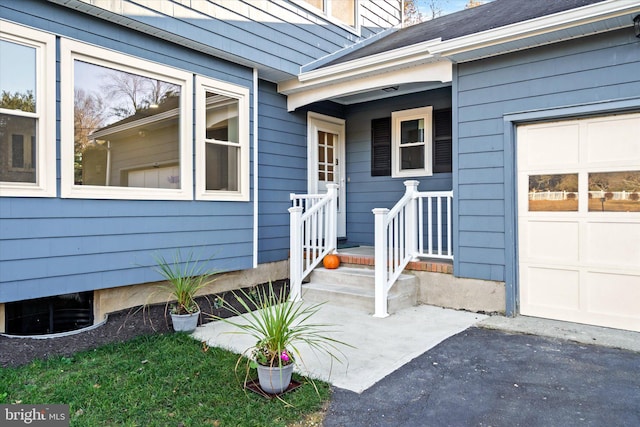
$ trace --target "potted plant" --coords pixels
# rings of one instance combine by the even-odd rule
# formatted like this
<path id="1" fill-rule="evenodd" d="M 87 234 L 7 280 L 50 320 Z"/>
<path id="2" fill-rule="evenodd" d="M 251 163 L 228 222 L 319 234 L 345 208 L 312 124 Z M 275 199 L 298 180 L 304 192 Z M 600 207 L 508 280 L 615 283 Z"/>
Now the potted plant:
<path id="1" fill-rule="evenodd" d="M 343 354 L 337 346 L 342 345 L 350 345 L 326 335 L 332 325 L 309 322 L 311 318 L 317 313 L 323 303 L 307 305 L 300 301 L 294 301 L 287 298 L 284 285 L 278 293 L 274 292 L 273 285 L 269 282 L 269 286 L 248 294 L 242 290 L 240 294 L 234 293 L 235 298 L 241 308 L 237 308 L 228 301 L 223 301 L 223 306 L 236 316 L 243 316 L 243 321 L 232 318 L 223 318 L 211 315 L 215 320 L 221 320 L 238 328 L 234 333 L 246 334 L 256 339 L 256 344 L 243 352 L 238 360 L 237 369 L 244 355 L 248 357 L 246 381 L 250 368 L 257 368 L 260 388 L 266 393 L 277 394 L 284 392 L 290 384 L 294 363 L 303 361 L 298 345 L 305 344 L 315 352 L 321 352 L 338 361 L 341 359 L 336 354 Z"/>
<path id="2" fill-rule="evenodd" d="M 206 268 L 190 253 L 184 261 L 178 250 L 174 255 L 172 260 L 168 260 L 160 255 L 153 255 L 157 266 L 153 269 L 160 274 L 166 281 L 159 285 L 158 291 L 165 294 L 167 307 L 171 304 L 170 313 L 174 330 L 178 332 L 192 332 L 196 329 L 200 313 L 200 308 L 195 299 L 196 293 L 212 282 L 212 278 L 217 272 Z"/>

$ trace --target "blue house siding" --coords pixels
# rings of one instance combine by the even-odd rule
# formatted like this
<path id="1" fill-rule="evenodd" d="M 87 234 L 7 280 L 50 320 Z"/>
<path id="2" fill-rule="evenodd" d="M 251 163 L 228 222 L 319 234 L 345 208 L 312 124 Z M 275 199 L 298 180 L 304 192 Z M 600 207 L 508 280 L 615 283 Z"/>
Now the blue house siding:
<path id="1" fill-rule="evenodd" d="M 160 35 L 177 43 L 195 43 L 213 55 L 225 58 L 233 57 L 234 62 L 245 64 L 256 64 L 267 73 L 267 79 L 274 81 L 286 75 L 295 76 L 299 71 L 299 67 L 397 24 L 401 18 L 400 0 L 383 0 L 372 2 L 360 7 L 363 25 L 359 35 L 343 26 L 331 24 L 321 12 L 315 13 L 293 1 L 264 1 L 240 0 L 213 2 L 183 2 L 171 0 L 153 1 L 117 0 L 99 3 L 100 9 L 94 8 L 88 0 L 79 9 L 99 15 L 105 15 L 104 9 L 131 20 L 124 25 L 130 25 L 142 31 Z M 22 0 L 9 0 L 10 5 L 19 9 L 24 7 Z M 52 0 L 64 4 L 65 0 Z"/>
<path id="2" fill-rule="evenodd" d="M 501 281 L 507 281 L 507 290 L 514 302 L 517 246 L 515 176 L 515 139 L 512 135 L 514 123 L 505 118 L 511 115 L 537 111 L 537 119 L 565 118 L 558 112 L 565 107 L 591 105 L 583 114 L 609 113 L 605 109 L 598 111 L 597 103 L 640 97 L 640 49 L 632 31 L 621 30 L 458 65 L 456 79 L 458 91 L 454 98 L 454 108 L 459 122 L 454 133 L 454 162 L 459 170 L 453 182 L 457 200 L 457 242 L 454 271 L 457 276 Z"/>
<path id="3" fill-rule="evenodd" d="M 57 164 L 58 178 L 57 198 L 0 198 L 0 303 L 67 293 L 115 287 L 159 280 L 149 267 L 154 264 L 152 254 L 157 251 L 169 257 L 177 250 L 187 253 L 192 250 L 202 260 L 213 256 L 212 267 L 226 271 L 251 268 L 253 245 L 253 206 L 251 202 L 98 200 L 60 199 L 60 159 L 58 154 Z M 50 3 L 30 1 L 27 8 L 26 2 L 4 2 L 0 6 L 0 17 L 64 37 L 71 38 L 217 79 L 252 88 L 252 73 L 251 69 L 184 48 Z M 59 154 L 60 134 L 55 137 Z M 12 8 L 18 3 L 25 7 Z M 60 74 L 55 78 L 59 85 Z"/>
<path id="4" fill-rule="evenodd" d="M 347 238 L 350 243 L 364 245 L 374 245 L 374 216 L 371 209 L 378 208 L 393 208 L 405 191 L 404 181 L 408 178 L 392 178 L 388 176 L 371 176 L 371 120 L 390 116 L 395 111 L 432 105 L 435 110 L 451 108 L 451 87 L 439 89 L 350 106 L 347 110 L 346 121 L 347 191 Z M 418 179 L 420 191 L 431 191 L 452 190 L 452 173 L 437 173 L 432 176 Z"/>
<path id="5" fill-rule="evenodd" d="M 259 164 L 258 179 L 259 197 L 258 219 L 259 229 L 258 250 L 258 263 L 286 260 L 289 256 L 289 221 L 290 193 L 307 193 L 307 179 L 306 116 L 302 113 L 287 113 L 286 97 L 277 93 L 276 85 L 262 80 L 259 85 L 258 108 L 259 139 L 258 158 Z"/>

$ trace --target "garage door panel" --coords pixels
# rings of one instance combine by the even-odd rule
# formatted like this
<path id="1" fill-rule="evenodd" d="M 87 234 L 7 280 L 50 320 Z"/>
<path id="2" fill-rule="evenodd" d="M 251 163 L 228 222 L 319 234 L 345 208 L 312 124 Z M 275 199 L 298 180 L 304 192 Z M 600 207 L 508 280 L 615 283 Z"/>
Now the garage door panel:
<path id="1" fill-rule="evenodd" d="M 528 144 L 525 150 L 526 162 L 531 165 L 536 165 L 537 168 L 551 168 L 559 166 L 565 166 L 568 164 L 578 164 L 579 160 L 579 127 L 576 125 L 567 125 L 563 126 L 542 126 L 527 130 L 527 139 L 535 142 L 535 144 Z"/>
<path id="2" fill-rule="evenodd" d="M 536 285 L 527 287 L 526 299 L 527 305 L 541 309 L 551 309 L 578 310 L 580 297 L 580 275 L 579 271 L 566 269 L 555 269 L 544 267 L 528 267 L 524 273 L 528 282 Z M 531 314 L 524 311 L 523 309 L 523 314 Z M 553 298 L 548 297 L 553 294 Z"/>
<path id="3" fill-rule="evenodd" d="M 614 317 L 625 317 L 634 318 L 640 320 L 640 274 L 636 275 L 628 274 L 616 274 L 605 272 L 587 272 L 585 279 L 588 301 L 587 311 Z"/>
<path id="4" fill-rule="evenodd" d="M 526 222 L 527 234 L 526 258 L 530 260 L 546 260 L 556 263 L 576 263 L 579 259 L 579 230 L 580 226 L 578 222 L 560 221 L 549 220 L 544 222 L 534 221 Z"/>
<path id="5" fill-rule="evenodd" d="M 586 150 L 588 162 L 593 163 L 614 162 L 640 162 L 640 145 L 638 142 L 638 135 L 640 135 L 640 118 L 636 116 L 627 117 L 619 116 L 618 118 L 603 120 L 596 120 L 591 123 L 587 123 Z"/>
<path id="6" fill-rule="evenodd" d="M 585 246 L 586 256 L 585 262 L 594 265 L 605 265 L 631 267 L 635 266 L 640 270 L 640 227 L 637 223 L 627 222 L 590 222 L 586 224 L 586 238 L 589 244 Z"/>

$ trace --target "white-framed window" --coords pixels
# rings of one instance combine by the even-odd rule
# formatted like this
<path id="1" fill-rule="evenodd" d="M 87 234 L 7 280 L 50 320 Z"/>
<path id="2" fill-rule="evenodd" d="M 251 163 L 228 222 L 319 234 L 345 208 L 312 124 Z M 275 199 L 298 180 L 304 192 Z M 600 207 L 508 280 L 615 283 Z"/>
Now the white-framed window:
<path id="1" fill-rule="evenodd" d="M 15 197 L 56 197 L 56 139 L 55 116 L 56 112 L 55 87 L 55 36 L 50 34 L 5 21 L 0 20 L 0 91 L 0 196 Z"/>
<path id="2" fill-rule="evenodd" d="M 392 112 L 392 177 L 406 177 L 429 176 L 433 174 L 432 163 L 432 106 Z"/>
<path id="3" fill-rule="evenodd" d="M 360 29 L 359 16 L 359 0 L 296 0 L 298 4 L 309 10 L 326 16 L 330 21 L 338 24 L 354 33 L 359 34 Z"/>
<path id="4" fill-rule="evenodd" d="M 61 53 L 61 197 L 80 198 L 165 200 L 193 200 L 192 95 L 192 73 L 94 46 L 62 38 L 60 45 Z"/>
<path id="5" fill-rule="evenodd" d="M 196 200 L 229 200 L 248 201 L 250 184 L 249 139 L 249 89 L 228 83 L 196 75 Z"/>

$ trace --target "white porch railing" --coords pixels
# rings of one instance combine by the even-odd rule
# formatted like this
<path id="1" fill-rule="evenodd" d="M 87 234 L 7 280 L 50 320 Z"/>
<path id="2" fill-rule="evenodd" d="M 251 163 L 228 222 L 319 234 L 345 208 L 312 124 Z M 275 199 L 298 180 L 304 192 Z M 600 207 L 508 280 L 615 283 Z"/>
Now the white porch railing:
<path id="1" fill-rule="evenodd" d="M 418 257 L 426 257 L 446 259 L 453 259 L 452 244 L 452 205 L 453 191 L 429 192 L 417 192 L 418 181 L 411 180 L 404 183 L 406 188 L 405 194 L 391 210 L 384 208 L 374 208 L 375 222 L 375 317 L 388 317 L 387 302 L 389 291 L 408 263 Z"/>
<path id="2" fill-rule="evenodd" d="M 302 195 L 290 194 L 293 206 L 289 208 L 290 216 L 290 296 L 293 300 L 299 300 L 301 296 L 301 287 L 302 281 L 322 260 L 324 256 L 335 251 L 337 246 L 337 184 L 327 184 L 327 194 Z"/>

